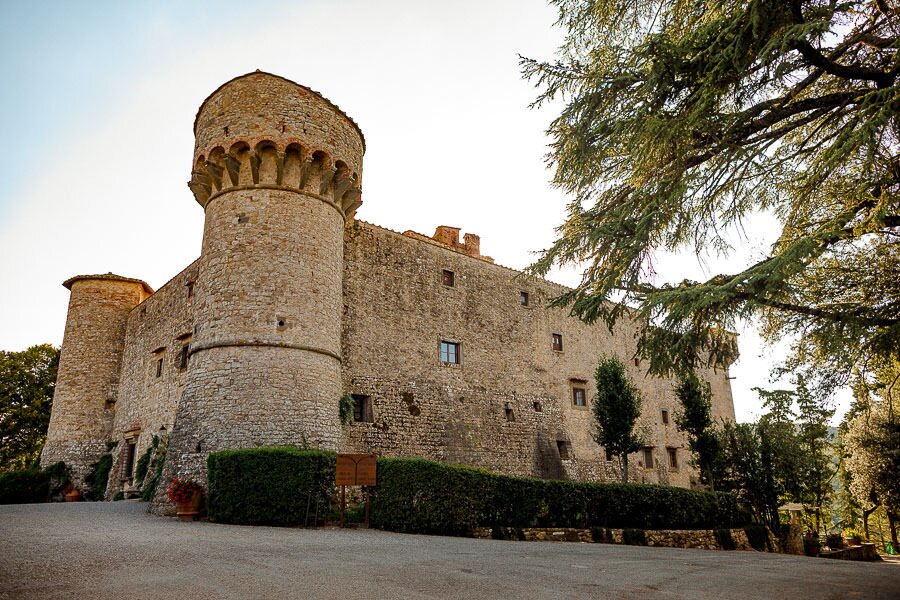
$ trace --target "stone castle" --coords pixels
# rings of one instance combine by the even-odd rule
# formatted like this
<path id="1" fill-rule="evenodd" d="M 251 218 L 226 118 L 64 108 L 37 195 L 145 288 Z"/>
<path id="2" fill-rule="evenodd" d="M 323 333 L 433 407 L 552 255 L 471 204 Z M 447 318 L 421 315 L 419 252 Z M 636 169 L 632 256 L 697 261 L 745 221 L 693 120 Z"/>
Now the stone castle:
<path id="1" fill-rule="evenodd" d="M 612 334 L 603 324 L 588 325 L 547 304 L 565 288 L 498 265 L 480 253 L 479 237 L 441 226 L 432 237 L 409 231 L 400 233 L 354 219 L 361 200 L 364 135 L 351 118 L 318 93 L 286 79 L 257 71 L 226 82 L 202 103 L 193 126 L 196 138 L 190 188 L 206 215 L 201 256 L 155 292 L 143 281 L 109 274 L 76 276 L 63 283 L 71 292 L 52 414 L 42 464 L 65 460 L 80 484 L 93 463 L 115 443 L 107 496 L 134 489 L 135 462 L 156 436 L 169 441 L 161 486 L 174 476 L 205 478 L 206 455 L 219 449 L 271 445 L 297 445 L 391 456 L 419 456 L 518 475 L 595 480 L 619 479 L 619 468 L 592 439 L 593 372 L 602 353 L 620 356 L 645 397 L 640 424 L 647 446 L 630 461 L 632 480 L 689 486 L 696 481 L 684 438 L 673 423 L 678 404 L 671 379 L 649 378 L 635 356 L 635 326 L 623 319 Z M 735 419 L 727 371 L 708 369 L 700 373 L 713 387 L 715 418 Z M 354 421 L 343 426 L 339 418 L 340 398 L 353 396 Z"/>

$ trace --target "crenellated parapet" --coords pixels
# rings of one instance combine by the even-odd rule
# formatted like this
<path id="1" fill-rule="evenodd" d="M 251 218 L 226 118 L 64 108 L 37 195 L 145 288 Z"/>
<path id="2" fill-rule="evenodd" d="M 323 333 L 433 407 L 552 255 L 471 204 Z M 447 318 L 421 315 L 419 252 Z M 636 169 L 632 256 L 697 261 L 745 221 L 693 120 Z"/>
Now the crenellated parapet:
<path id="1" fill-rule="evenodd" d="M 267 189 L 290 191 L 316 198 L 334 207 L 344 219 L 350 219 L 361 204 L 362 161 L 365 148 L 362 132 L 353 120 L 337 106 L 315 91 L 279 76 L 257 71 L 233 79 L 220 87 L 203 102 L 198 112 L 194 128 L 196 138 L 193 167 L 189 186 L 198 202 L 205 208 L 218 196 L 234 190 Z"/>
<path id="2" fill-rule="evenodd" d="M 233 190 L 257 188 L 288 190 L 315 197 L 337 209 L 346 219 L 351 219 L 361 203 L 360 175 L 343 160 L 332 157 L 327 151 L 290 140 L 281 143 L 266 139 L 235 140 L 226 150 L 223 146 L 216 146 L 207 153 L 198 155 L 189 185 L 198 203 L 204 207 L 219 195 Z"/>

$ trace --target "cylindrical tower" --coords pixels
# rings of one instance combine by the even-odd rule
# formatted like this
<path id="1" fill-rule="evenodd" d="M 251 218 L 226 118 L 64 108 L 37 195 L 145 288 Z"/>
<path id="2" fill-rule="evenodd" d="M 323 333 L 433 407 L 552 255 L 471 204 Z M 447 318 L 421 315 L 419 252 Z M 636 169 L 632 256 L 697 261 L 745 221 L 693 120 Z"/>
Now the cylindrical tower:
<path id="1" fill-rule="evenodd" d="M 341 392 L 341 335 L 344 226 L 359 206 L 364 139 L 357 125 L 339 108 L 314 91 L 280 77 L 256 71 L 227 82 L 202 103 L 196 118 L 194 164 L 190 186 L 206 214 L 202 249 L 193 305 L 195 329 L 191 343 L 186 387 L 178 411 L 166 463 L 166 475 L 205 478 L 205 456 L 218 449 L 278 444 L 302 444 L 336 450 L 341 436 L 337 405 Z"/>
<path id="2" fill-rule="evenodd" d="M 91 464 L 105 452 L 110 435 L 118 389 L 120 368 L 125 339 L 126 324 L 130 311 L 153 292 L 144 281 L 108 274 L 76 276 L 63 283 L 71 292 L 47 439 L 40 459 L 43 466 L 62 460 L 71 468 L 76 485 L 81 486 Z"/>

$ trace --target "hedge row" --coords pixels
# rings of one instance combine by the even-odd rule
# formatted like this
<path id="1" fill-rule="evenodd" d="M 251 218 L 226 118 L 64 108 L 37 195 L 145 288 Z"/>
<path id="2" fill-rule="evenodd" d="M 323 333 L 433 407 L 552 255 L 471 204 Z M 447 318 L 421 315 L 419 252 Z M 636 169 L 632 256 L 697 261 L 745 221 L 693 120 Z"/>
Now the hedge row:
<path id="1" fill-rule="evenodd" d="M 378 482 L 373 503 L 372 522 L 374 526 L 395 531 L 446 534 L 467 534 L 477 527 L 553 527 L 647 529 L 712 529 L 740 527 L 750 522 L 749 515 L 738 506 L 736 498 L 732 494 L 695 491 L 660 485 L 594 483 L 509 477 L 470 467 L 450 465 L 416 458 L 397 458 L 378 460 Z"/>
<path id="2" fill-rule="evenodd" d="M 317 512 L 321 516 L 328 507 L 329 497 L 334 487 L 335 453 L 314 450 L 302 450 L 291 446 L 219 451 L 208 456 L 208 498 L 207 507 L 210 520 L 225 523 L 253 525 L 274 525 L 287 526 L 303 524 L 314 518 Z"/>
<path id="3" fill-rule="evenodd" d="M 703 492 L 659 485 L 594 483 L 510 477 L 471 467 L 450 465 L 418 458 L 378 459 L 378 486 L 374 489 L 371 520 L 373 526 L 393 531 L 466 535 L 477 527 L 560 527 L 642 529 L 719 529 L 740 527 L 751 522 L 747 513 L 740 509 L 732 494 Z M 328 452 L 285 447 L 220 451 L 208 457 L 208 514 L 212 521 L 242 524 L 298 525 L 311 522 L 315 513 L 324 514 L 334 497 L 335 454 Z"/>
<path id="4" fill-rule="evenodd" d="M 26 470 L 8 472 L 0 475 L 0 504 L 44 503 L 50 501 L 52 495 L 60 493 L 62 487 L 68 480 L 68 470 L 64 462 L 59 462 L 42 469 L 38 468 Z"/>

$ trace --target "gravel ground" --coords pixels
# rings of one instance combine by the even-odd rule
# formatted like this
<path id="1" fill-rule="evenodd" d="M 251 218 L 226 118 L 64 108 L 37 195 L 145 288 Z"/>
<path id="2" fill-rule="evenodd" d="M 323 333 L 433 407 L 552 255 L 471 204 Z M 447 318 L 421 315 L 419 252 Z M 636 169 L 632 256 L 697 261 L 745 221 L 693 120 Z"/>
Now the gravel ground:
<path id="1" fill-rule="evenodd" d="M 127 502 L 0 506 L 0 598 L 184 599 L 355 598 L 551 598 L 770 599 L 792 597 L 890 599 L 900 599 L 900 564 L 860 563 L 748 552 L 728 552 L 549 542 L 513 542 L 396 534 L 373 530 L 313 530 L 186 523 L 145 514 L 145 504 Z"/>

